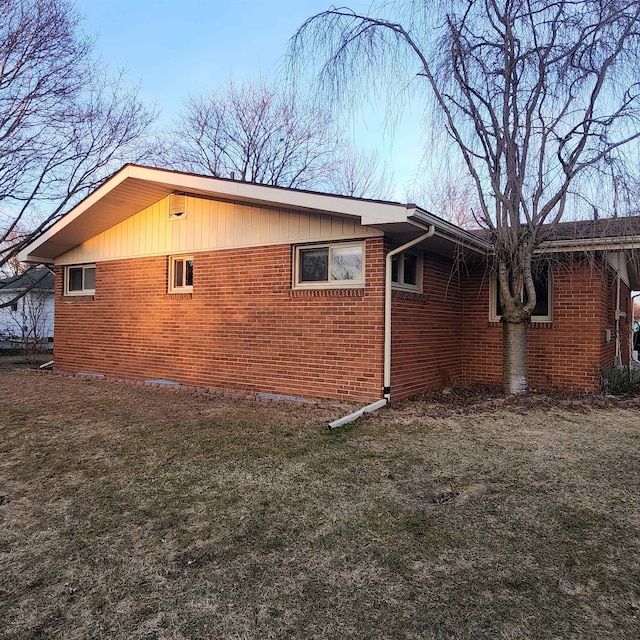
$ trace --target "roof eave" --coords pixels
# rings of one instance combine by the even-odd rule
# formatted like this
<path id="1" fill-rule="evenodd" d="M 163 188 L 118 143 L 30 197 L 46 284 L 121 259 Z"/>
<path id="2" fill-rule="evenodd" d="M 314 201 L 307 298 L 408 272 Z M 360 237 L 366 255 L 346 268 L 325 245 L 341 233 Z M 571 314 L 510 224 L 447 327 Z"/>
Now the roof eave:
<path id="1" fill-rule="evenodd" d="M 442 237 L 474 251 L 485 255 L 489 253 L 492 247 L 491 243 L 466 230 L 423 209 L 415 207 L 414 211 L 409 215 L 414 219 L 424 224 L 436 226 L 436 234 Z"/>
<path id="2" fill-rule="evenodd" d="M 289 209 L 309 211 L 359 219 L 362 225 L 406 222 L 415 206 L 391 202 L 368 200 L 282 188 L 184 173 L 135 165 L 126 165 L 20 252 L 19 259 L 25 262 L 50 263 L 65 252 L 174 192 Z M 108 223 L 101 215 L 92 217 L 107 196 L 117 200 L 119 195 L 142 184 L 146 191 L 139 199 L 135 210 L 124 208 L 114 212 L 114 208 L 109 209 Z"/>
<path id="3" fill-rule="evenodd" d="M 538 253 L 549 252 L 575 252 L 608 251 L 633 250 L 640 249 L 640 236 L 622 236 L 620 237 L 612 237 L 566 240 L 555 240 L 543 242 L 537 251 Z"/>

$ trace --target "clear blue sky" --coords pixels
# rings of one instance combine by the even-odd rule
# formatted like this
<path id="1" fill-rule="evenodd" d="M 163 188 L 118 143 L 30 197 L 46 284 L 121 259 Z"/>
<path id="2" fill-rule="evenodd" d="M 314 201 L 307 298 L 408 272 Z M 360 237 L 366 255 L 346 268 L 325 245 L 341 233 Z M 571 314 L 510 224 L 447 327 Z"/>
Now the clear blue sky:
<path id="1" fill-rule="evenodd" d="M 171 122 L 189 93 L 198 93 L 225 83 L 231 75 L 237 80 L 255 80 L 261 75 L 274 77 L 282 66 L 289 38 L 305 19 L 329 7 L 331 0 L 288 0 L 279 2 L 182 0 L 76 0 L 77 9 L 84 17 L 84 31 L 96 38 L 95 51 L 112 70 L 126 69 L 129 82 L 141 85 L 143 98 L 150 103 L 155 102 L 162 110 L 162 122 Z M 420 160 L 420 144 L 415 131 L 417 121 L 407 116 L 392 139 L 384 134 L 382 117 L 372 111 L 358 117 L 354 132 L 355 142 L 363 148 L 376 148 L 394 174 L 396 183 L 402 185 L 410 180 Z M 369 3 L 358 1 L 349 4 L 353 9 L 364 8 Z"/>

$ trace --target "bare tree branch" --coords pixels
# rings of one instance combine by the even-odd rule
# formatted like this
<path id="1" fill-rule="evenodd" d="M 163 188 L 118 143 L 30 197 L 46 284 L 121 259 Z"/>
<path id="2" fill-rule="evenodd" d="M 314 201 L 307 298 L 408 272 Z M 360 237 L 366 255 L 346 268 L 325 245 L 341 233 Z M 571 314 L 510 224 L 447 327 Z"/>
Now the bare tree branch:
<path id="1" fill-rule="evenodd" d="M 367 16 L 345 8 L 334 8 L 307 19 L 290 41 L 290 59 L 293 73 L 317 61 L 317 77 L 323 94 L 352 108 L 371 91 L 391 90 L 397 78 L 432 115 L 433 127 L 443 123 L 475 184 L 482 222 L 489 230 L 494 249 L 505 336 L 514 325 L 528 323 L 536 303 L 532 267 L 534 252 L 567 213 L 569 195 L 592 192 L 593 175 L 608 176 L 615 165 L 616 190 L 633 171 L 624 152 L 640 140 L 640 4 L 635 0 L 416 0 L 374 4 Z M 516 341 L 505 340 L 505 349 L 515 350 L 526 380 L 526 332 Z M 602 200 L 597 205 L 605 210 L 607 203 Z M 505 364 L 513 359 L 507 354 Z"/>
<path id="2" fill-rule="evenodd" d="M 1 7 L 0 36 L 0 272 L 37 233 L 49 227 L 68 209 L 125 162 L 152 162 L 158 156 L 158 143 L 150 137 L 150 127 L 156 116 L 155 110 L 144 107 L 139 98 L 137 90 L 126 88 L 123 74 L 110 78 L 92 59 L 92 43 L 80 32 L 80 20 L 72 4 L 66 0 L 4 0 Z"/>
<path id="3" fill-rule="evenodd" d="M 265 82 L 237 84 L 231 80 L 221 92 L 189 97 L 182 114 L 177 121 L 173 135 L 171 163 L 181 169 L 223 177 L 235 177 L 241 180 L 279 186 L 303 188 L 324 183 L 331 173 L 341 145 L 340 137 L 327 111 L 311 106 L 295 96 Z"/>

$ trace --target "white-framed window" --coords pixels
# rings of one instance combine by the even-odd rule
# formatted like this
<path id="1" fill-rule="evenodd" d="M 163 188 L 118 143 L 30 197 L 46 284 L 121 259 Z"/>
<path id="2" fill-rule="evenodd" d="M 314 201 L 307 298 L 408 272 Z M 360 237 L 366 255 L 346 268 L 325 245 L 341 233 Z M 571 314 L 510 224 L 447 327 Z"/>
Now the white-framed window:
<path id="1" fill-rule="evenodd" d="M 64 286 L 65 295 L 95 295 L 95 280 L 96 268 L 95 264 L 88 264 L 86 265 L 73 265 L 65 267 L 65 288 Z"/>
<path id="2" fill-rule="evenodd" d="M 397 254 L 391 258 L 391 272 L 392 288 L 397 289 L 411 291 L 422 291 L 422 255 L 414 252 L 407 251 Z"/>
<path id="3" fill-rule="evenodd" d="M 532 268 L 532 274 L 536 295 L 536 305 L 532 313 L 531 322 L 552 322 L 552 281 L 551 272 L 547 264 Z M 502 315 L 502 308 L 500 303 L 498 291 L 499 287 L 496 274 L 491 280 L 490 293 L 490 321 L 495 322 L 499 322 Z"/>
<path id="4" fill-rule="evenodd" d="M 182 256 L 173 256 L 169 258 L 169 293 L 189 293 L 193 291 L 193 275 L 194 261 L 192 256 L 180 255 Z"/>
<path id="5" fill-rule="evenodd" d="M 330 243 L 295 247 L 294 264 L 294 288 L 337 288 L 362 287 L 365 281 L 364 270 L 364 261 L 365 257 L 364 242 L 350 242 L 346 243 Z"/>

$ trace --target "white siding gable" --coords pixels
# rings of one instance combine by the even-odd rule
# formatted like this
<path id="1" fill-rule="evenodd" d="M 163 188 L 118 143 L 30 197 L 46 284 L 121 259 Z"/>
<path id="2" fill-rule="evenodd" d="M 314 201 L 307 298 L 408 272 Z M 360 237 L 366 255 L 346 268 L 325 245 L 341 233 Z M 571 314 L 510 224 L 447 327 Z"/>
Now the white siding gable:
<path id="1" fill-rule="evenodd" d="M 350 218 L 221 201 L 189 196 L 186 200 L 186 214 L 179 219 L 169 218 L 168 197 L 162 200 L 76 247 L 59 258 L 56 264 L 71 264 L 90 263 L 109 260 L 233 248 L 369 237 L 383 235 L 379 230 L 358 224 L 354 218 Z"/>

